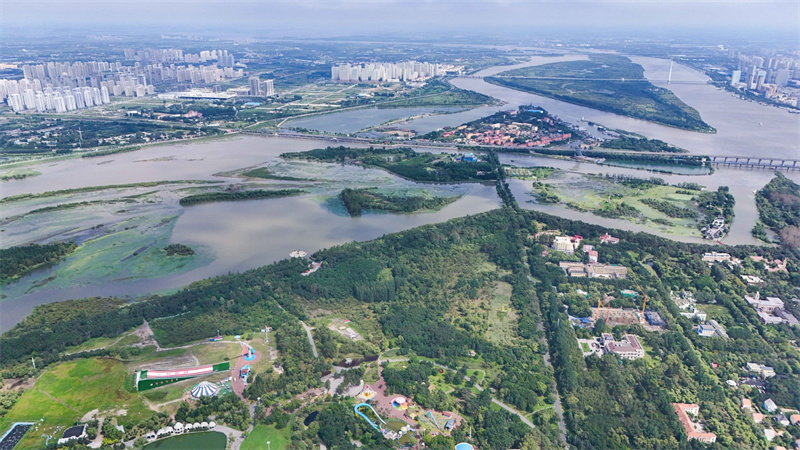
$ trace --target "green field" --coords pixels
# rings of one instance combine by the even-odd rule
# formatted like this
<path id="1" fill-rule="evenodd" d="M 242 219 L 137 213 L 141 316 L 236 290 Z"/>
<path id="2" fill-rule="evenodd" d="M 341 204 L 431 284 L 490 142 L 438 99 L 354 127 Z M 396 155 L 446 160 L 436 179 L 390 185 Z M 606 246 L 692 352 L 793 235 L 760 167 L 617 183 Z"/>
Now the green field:
<path id="1" fill-rule="evenodd" d="M 510 284 L 503 282 L 498 282 L 495 288 L 494 294 L 491 298 L 490 302 L 489 321 L 489 328 L 486 337 L 490 342 L 501 344 L 507 344 L 516 337 L 516 330 L 517 315 L 511 304 L 511 294 L 512 288 Z"/>
<path id="2" fill-rule="evenodd" d="M 538 94 L 575 104 L 691 131 L 715 132 L 714 128 L 704 122 L 696 110 L 683 102 L 669 90 L 655 86 L 644 78 L 644 70 L 641 66 L 632 62 L 627 57 L 612 55 L 590 55 L 589 60 L 552 63 L 504 72 L 495 77 L 485 78 L 488 82 L 519 90 Z"/>
<path id="3" fill-rule="evenodd" d="M 227 438 L 222 432 L 203 432 L 201 433 L 192 433 L 176 436 L 161 440 L 156 441 L 145 446 L 144 449 L 149 450 L 223 450 L 226 448 Z"/>
<path id="4" fill-rule="evenodd" d="M 240 450 L 262 450 L 267 448 L 266 442 L 270 441 L 270 447 L 277 450 L 289 448 L 291 432 L 291 425 L 287 425 L 284 429 L 278 430 L 274 426 L 260 425 L 256 425 L 242 444 Z"/>
<path id="5" fill-rule="evenodd" d="M 5 430 L 12 422 L 36 422 L 41 424 L 36 433 L 28 433 L 16 448 L 43 448 L 45 439 L 42 434 L 56 435 L 57 428 L 71 425 L 82 418 L 88 412 L 98 408 L 100 415 L 116 416 L 119 423 L 127 428 L 132 424 L 148 418 L 153 414 L 138 396 L 125 389 L 127 373 L 124 365 L 120 362 L 109 359 L 83 359 L 54 366 L 47 370 L 36 383 L 34 387 L 27 390 L 13 407 L 0 421 L 0 429 Z"/>
<path id="6" fill-rule="evenodd" d="M 214 342 L 216 343 L 203 344 L 192 347 L 191 352 L 198 360 L 200 364 L 212 364 L 234 359 L 240 355 L 242 350 L 240 344 L 220 343 Z"/>

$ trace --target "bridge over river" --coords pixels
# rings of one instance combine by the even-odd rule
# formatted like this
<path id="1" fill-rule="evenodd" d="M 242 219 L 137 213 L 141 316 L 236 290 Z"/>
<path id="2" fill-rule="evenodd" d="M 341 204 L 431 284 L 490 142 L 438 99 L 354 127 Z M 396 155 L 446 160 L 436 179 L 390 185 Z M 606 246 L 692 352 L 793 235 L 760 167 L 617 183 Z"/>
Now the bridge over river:
<path id="1" fill-rule="evenodd" d="M 790 159 L 770 158 L 746 156 L 712 156 L 707 160 L 710 164 L 718 166 L 734 167 L 758 169 L 779 170 L 800 170 L 800 160 L 796 159 Z"/>

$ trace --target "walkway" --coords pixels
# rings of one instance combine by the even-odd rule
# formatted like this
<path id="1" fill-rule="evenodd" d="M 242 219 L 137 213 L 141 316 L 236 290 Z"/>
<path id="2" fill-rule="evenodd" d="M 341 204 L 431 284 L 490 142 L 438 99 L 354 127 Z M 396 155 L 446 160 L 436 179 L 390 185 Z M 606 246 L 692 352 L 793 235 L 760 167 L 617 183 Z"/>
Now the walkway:
<path id="1" fill-rule="evenodd" d="M 231 386 L 234 392 L 240 399 L 245 400 L 243 392 L 247 385 L 240 377 L 240 371 L 244 366 L 253 364 L 257 362 L 261 359 L 262 355 L 259 351 L 255 351 L 255 358 L 250 361 L 245 360 L 244 356 L 248 354 L 249 350 L 248 346 L 240 344 L 242 347 L 242 353 L 236 360 L 236 364 L 231 370 Z"/>
<path id="2" fill-rule="evenodd" d="M 311 345 L 312 351 L 314 358 L 318 358 L 318 354 L 317 349 L 312 336 L 311 330 L 313 330 L 313 328 L 308 326 L 302 321 L 300 321 L 300 323 L 306 331 L 310 345 Z"/>

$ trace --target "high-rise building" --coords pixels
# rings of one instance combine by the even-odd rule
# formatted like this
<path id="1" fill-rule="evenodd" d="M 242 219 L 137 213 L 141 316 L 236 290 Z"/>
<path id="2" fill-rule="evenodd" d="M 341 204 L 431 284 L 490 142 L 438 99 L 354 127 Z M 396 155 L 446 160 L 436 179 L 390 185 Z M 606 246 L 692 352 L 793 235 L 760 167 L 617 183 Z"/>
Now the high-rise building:
<path id="1" fill-rule="evenodd" d="M 263 95 L 266 97 L 274 96 L 275 95 L 274 84 L 274 80 L 269 79 L 271 80 L 265 80 L 264 83 Z"/>
<path id="2" fill-rule="evenodd" d="M 741 71 L 739 70 L 734 70 L 732 73 L 731 82 L 729 83 L 733 86 L 739 83 L 741 78 Z"/>
<path id="3" fill-rule="evenodd" d="M 775 81 L 776 86 L 786 86 L 790 78 L 790 72 L 788 68 L 785 68 L 776 70 Z"/>
<path id="4" fill-rule="evenodd" d="M 261 86 L 260 79 L 256 76 L 254 76 L 249 78 L 249 82 L 250 86 L 249 93 L 252 96 L 260 96 L 261 94 Z"/>

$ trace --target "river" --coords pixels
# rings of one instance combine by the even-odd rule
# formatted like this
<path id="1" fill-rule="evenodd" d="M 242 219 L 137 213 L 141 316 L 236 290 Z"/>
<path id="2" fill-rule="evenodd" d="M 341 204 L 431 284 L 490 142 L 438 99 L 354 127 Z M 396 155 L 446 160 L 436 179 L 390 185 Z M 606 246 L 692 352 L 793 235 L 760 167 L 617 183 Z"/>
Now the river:
<path id="1" fill-rule="evenodd" d="M 133 298 L 155 292 L 174 289 L 204 278 L 250 269 L 285 259 L 292 250 L 302 249 L 310 253 L 332 246 L 352 241 L 365 241 L 387 234 L 498 208 L 500 202 L 493 184 L 429 185 L 416 183 L 396 177 L 381 170 L 329 164 L 282 162 L 278 155 L 283 152 L 309 150 L 320 146 L 320 142 L 307 140 L 251 137 L 247 136 L 193 143 L 150 147 L 134 152 L 89 159 L 68 160 L 36 166 L 43 174 L 36 177 L 4 183 L 3 196 L 28 192 L 35 193 L 88 186 L 170 180 L 209 180 L 236 183 L 242 179 L 227 177 L 221 172 L 267 163 L 289 175 L 312 175 L 320 181 L 306 183 L 311 194 L 295 197 L 237 202 L 220 202 L 196 205 L 184 208 L 176 205 L 178 196 L 170 196 L 168 190 L 161 193 L 161 200 L 168 206 L 154 205 L 148 214 L 180 214 L 169 241 L 206 249 L 213 254 L 213 260 L 207 265 L 185 272 L 152 278 L 131 278 L 122 275 L 77 286 L 35 289 L 26 294 L 35 282 L 59 274 L 60 265 L 46 269 L 3 288 L 10 297 L 0 301 L 0 332 L 8 330 L 30 312 L 35 305 L 74 298 L 114 295 Z M 399 189 L 422 189 L 436 193 L 463 196 L 439 211 L 410 214 L 368 214 L 351 218 L 329 201 L 344 187 L 362 187 L 371 185 Z M 35 241 L 52 230 L 46 227 L 13 222 L 5 225 L 4 233 L 14 238 L 14 244 Z M 64 230 L 87 229 L 109 221 L 110 212 L 104 215 L 83 214 L 79 221 L 60 224 Z M 43 219 L 59 223 L 77 210 L 68 210 Z M 40 202 L 34 202 L 27 209 L 43 206 Z M 262 181 L 267 185 L 284 182 Z M 121 195 L 112 190 L 108 195 Z"/>
<path id="2" fill-rule="evenodd" d="M 114 295 L 133 297 L 174 289 L 204 278 L 261 266 L 287 257 L 289 251 L 300 248 L 309 252 L 354 240 L 368 240 L 390 233 L 493 209 L 500 205 L 493 186 L 471 185 L 436 187 L 405 181 L 379 170 L 281 162 L 278 156 L 281 152 L 310 150 L 325 144 L 311 140 L 236 136 L 214 140 L 148 147 L 139 151 L 88 159 L 72 159 L 37 164 L 39 176 L 2 183 L 2 196 L 104 185 L 171 180 L 199 180 L 241 183 L 241 179 L 227 176 L 221 172 L 266 164 L 279 167 L 284 175 L 299 176 L 311 172 L 316 181 L 308 184 L 312 193 L 297 197 L 229 203 L 214 203 L 182 208 L 177 205 L 176 191 L 164 190 L 159 208 L 153 214 L 179 214 L 169 241 L 207 249 L 213 256 L 211 263 L 181 273 L 152 278 L 119 279 L 55 289 L 43 288 L 25 295 L 28 286 L 4 287 L 4 293 L 15 292 L 0 301 L 0 332 L 9 329 L 31 311 L 35 305 L 73 298 Z M 461 123 L 522 104 L 532 103 L 543 107 L 563 119 L 578 123 L 582 117 L 611 127 L 626 129 L 681 146 L 694 153 L 799 157 L 800 117 L 775 108 L 746 102 L 706 85 L 672 84 L 670 89 L 701 113 L 704 119 L 720 130 L 718 134 L 693 133 L 602 112 L 497 86 L 472 78 L 456 78 L 452 84 L 502 99 L 506 105 L 485 107 L 458 113 L 426 117 L 410 122 L 409 127 L 422 131 Z M 720 168 L 711 176 L 652 174 L 629 168 L 601 166 L 587 162 L 515 155 L 501 155 L 502 162 L 522 166 L 548 166 L 579 173 L 607 173 L 660 177 L 671 183 L 696 182 L 710 189 L 728 185 L 737 200 L 733 228 L 723 242 L 730 244 L 757 244 L 749 232 L 757 217 L 753 192 L 769 182 L 771 172 Z M 449 190 L 464 197 L 437 212 L 404 215 L 370 214 L 351 219 L 326 202 L 343 187 L 373 185 L 404 189 Z M 653 233 L 653 229 L 621 220 L 605 219 L 557 205 L 539 205 L 529 196 L 530 182 L 512 181 L 511 186 L 522 207 L 610 227 Z M 40 240 L 47 227 L 29 226 L 23 229 L 13 223 L 5 225 L 2 247 Z M 581 54 L 555 58 L 538 57 L 526 64 L 487 69 L 478 74 L 484 76 L 513 68 L 546 62 L 585 58 Z M 638 59 L 653 80 L 663 76 L 664 60 Z M 6 217 L 47 204 L 30 201 L 22 206 L 12 205 L 3 210 Z M 703 76 L 677 63 L 672 71 L 674 80 Z M 88 228 L 109 218 L 87 215 L 79 226 Z M 43 274 L 59 274 L 58 265 Z M 71 230 L 75 222 L 57 225 Z M 800 183 L 800 173 L 787 174 Z M 91 194 L 82 194 L 75 197 L 96 199 Z M 294 184 L 263 180 L 267 184 Z M 24 278 L 17 283 L 32 283 Z"/>

